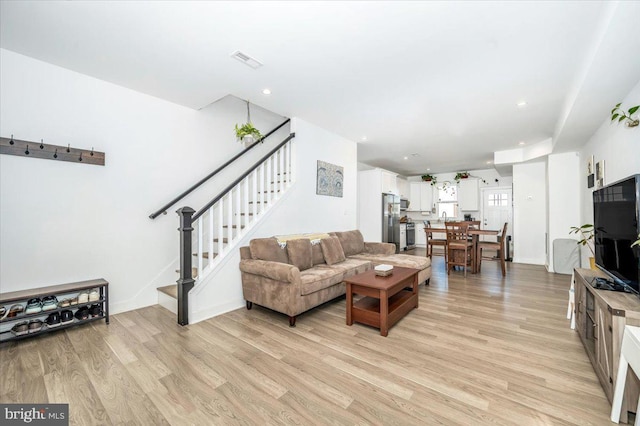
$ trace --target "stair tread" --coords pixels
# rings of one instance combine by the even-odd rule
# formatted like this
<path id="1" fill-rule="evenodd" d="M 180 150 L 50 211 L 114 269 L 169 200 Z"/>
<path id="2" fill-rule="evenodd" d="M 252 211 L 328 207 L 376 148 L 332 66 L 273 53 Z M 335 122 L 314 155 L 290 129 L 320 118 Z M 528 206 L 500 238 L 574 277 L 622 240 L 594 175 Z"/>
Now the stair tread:
<path id="1" fill-rule="evenodd" d="M 197 278 L 197 275 L 198 271 L 196 267 L 192 267 L 192 276 L 193 278 Z M 179 274 L 180 273 L 180 269 L 176 269 L 175 272 Z"/>
<path id="2" fill-rule="evenodd" d="M 259 201 L 249 201 L 249 204 L 259 204 L 263 203 L 266 204 L 269 202 L 267 201 L 263 201 L 265 202 Z"/>
<path id="3" fill-rule="evenodd" d="M 223 244 L 227 244 L 228 243 L 228 239 L 229 238 L 225 237 L 223 239 Z M 219 238 L 215 238 L 214 237 L 213 242 L 219 242 Z"/>
<path id="4" fill-rule="evenodd" d="M 238 226 L 237 225 L 233 225 L 232 228 L 233 229 L 237 229 Z M 229 228 L 229 226 L 228 225 L 224 225 L 223 228 Z M 246 227 L 243 225 L 239 228 L 243 229 Z"/>
<path id="5" fill-rule="evenodd" d="M 255 214 L 253 213 L 240 213 L 240 216 L 245 216 L 247 215 L 252 216 Z"/>
<path id="6" fill-rule="evenodd" d="M 174 285 L 169 285 L 161 287 L 158 287 L 157 290 L 163 293 L 176 299 L 178 298 L 177 289 L 177 284 L 172 284 Z"/>
<path id="7" fill-rule="evenodd" d="M 209 257 L 209 252 L 203 252 L 203 258 L 208 259 Z M 213 253 L 213 258 L 217 257 L 218 253 Z M 197 253 L 193 253 L 193 256 L 197 256 L 199 254 Z"/>

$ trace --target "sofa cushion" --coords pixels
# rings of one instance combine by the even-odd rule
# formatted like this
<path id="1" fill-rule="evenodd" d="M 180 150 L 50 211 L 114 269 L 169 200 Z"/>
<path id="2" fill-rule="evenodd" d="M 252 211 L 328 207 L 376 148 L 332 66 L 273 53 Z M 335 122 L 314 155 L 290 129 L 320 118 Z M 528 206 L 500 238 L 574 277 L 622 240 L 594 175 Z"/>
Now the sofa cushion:
<path id="1" fill-rule="evenodd" d="M 271 261 L 283 263 L 289 263 L 286 249 L 280 246 L 275 238 L 258 238 L 250 241 L 250 245 L 251 255 L 253 259 Z"/>
<path id="2" fill-rule="evenodd" d="M 311 268 L 313 265 L 312 250 L 311 241 L 308 239 L 294 239 L 288 241 L 286 248 L 289 260 L 289 263 L 297 267 L 301 271 Z"/>
<path id="3" fill-rule="evenodd" d="M 318 244 L 312 244 L 312 257 L 313 265 L 324 264 L 326 263 L 324 257 L 321 246 L 320 242 L 316 243 Z"/>
<path id="4" fill-rule="evenodd" d="M 373 268 L 373 265 L 371 261 L 351 258 L 347 258 L 345 261 L 329 266 L 334 269 L 341 270 L 343 273 L 343 280 L 354 275 L 365 272 Z"/>
<path id="5" fill-rule="evenodd" d="M 325 265 L 317 265 L 300 273 L 300 281 L 301 279 L 300 291 L 301 295 L 307 295 L 338 284 L 342 283 L 344 274 L 341 269 L 332 267 Z"/>
<path id="6" fill-rule="evenodd" d="M 338 238 L 343 249 L 345 256 L 349 256 L 354 255 L 361 253 L 365 250 L 364 238 L 359 230 L 352 230 L 354 231 L 339 232 L 335 232 L 335 234 Z"/>
<path id="7" fill-rule="evenodd" d="M 321 246 L 324 258 L 327 264 L 328 265 L 332 265 L 346 260 L 345 254 L 338 238 L 336 237 L 329 237 L 321 240 Z"/>
<path id="8" fill-rule="evenodd" d="M 350 256 L 350 258 L 371 261 L 376 266 L 380 264 L 389 264 L 395 266 L 411 268 L 422 270 L 431 266 L 431 259 L 425 257 L 400 254 L 387 255 L 381 254 L 364 254 Z"/>

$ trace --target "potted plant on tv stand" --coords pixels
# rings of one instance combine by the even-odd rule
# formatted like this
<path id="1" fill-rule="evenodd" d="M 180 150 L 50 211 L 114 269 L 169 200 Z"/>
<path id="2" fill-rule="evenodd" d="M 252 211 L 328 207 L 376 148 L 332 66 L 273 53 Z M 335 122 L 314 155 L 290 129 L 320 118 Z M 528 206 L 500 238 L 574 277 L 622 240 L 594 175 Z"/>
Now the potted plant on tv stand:
<path id="1" fill-rule="evenodd" d="M 570 234 L 579 234 L 583 238 L 577 242 L 578 245 L 587 246 L 592 254 L 589 258 L 590 265 L 591 269 L 597 269 L 595 265 L 595 255 L 594 250 L 592 246 L 592 242 L 594 238 L 594 226 L 591 224 L 585 224 L 579 227 L 571 227 Z"/>

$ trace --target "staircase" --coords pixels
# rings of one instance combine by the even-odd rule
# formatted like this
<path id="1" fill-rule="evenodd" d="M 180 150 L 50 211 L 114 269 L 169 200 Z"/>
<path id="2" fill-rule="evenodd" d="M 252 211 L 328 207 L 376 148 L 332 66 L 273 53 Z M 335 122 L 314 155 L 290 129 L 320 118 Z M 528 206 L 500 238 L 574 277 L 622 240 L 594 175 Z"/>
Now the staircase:
<path id="1" fill-rule="evenodd" d="M 244 236 L 260 221 L 265 213 L 276 205 L 280 199 L 295 181 L 295 173 L 294 160 L 295 156 L 293 140 L 295 134 L 291 133 L 288 137 L 206 205 L 197 212 L 187 206 L 178 210 L 181 220 L 181 250 L 180 269 L 176 271 L 180 276 L 176 284 L 158 287 L 158 304 L 178 314 L 178 322 L 182 325 L 188 324 L 188 294 L 191 289 L 199 284 L 221 263 L 223 259 L 235 250 Z"/>

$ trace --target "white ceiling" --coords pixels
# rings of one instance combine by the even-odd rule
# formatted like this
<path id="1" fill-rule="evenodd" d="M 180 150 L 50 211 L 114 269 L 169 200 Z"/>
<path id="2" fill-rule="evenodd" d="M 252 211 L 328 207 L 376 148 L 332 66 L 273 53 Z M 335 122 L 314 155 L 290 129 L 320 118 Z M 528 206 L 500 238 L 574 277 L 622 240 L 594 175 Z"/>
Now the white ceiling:
<path id="1" fill-rule="evenodd" d="M 282 115 L 299 117 L 361 143 L 358 151 L 359 161 L 409 175 L 438 172 L 486 168 L 495 151 L 517 148 L 519 140 L 531 145 L 554 136 L 555 150 L 572 149 L 583 143 L 607 117 L 608 111 L 640 81 L 640 43 L 636 28 L 640 18 L 640 2 L 361 2 L 195 2 L 1 1 L 0 46 L 13 51 L 196 109 L 231 93 Z M 255 71 L 228 56 L 238 49 L 265 63 Z M 266 86 L 274 92 L 269 98 L 260 93 Z M 527 101 L 525 109 L 515 106 L 520 101 Z"/>

